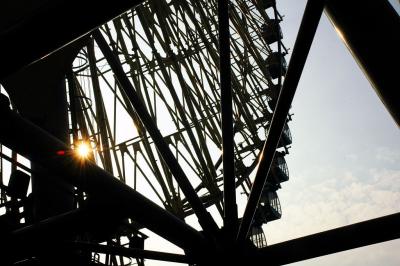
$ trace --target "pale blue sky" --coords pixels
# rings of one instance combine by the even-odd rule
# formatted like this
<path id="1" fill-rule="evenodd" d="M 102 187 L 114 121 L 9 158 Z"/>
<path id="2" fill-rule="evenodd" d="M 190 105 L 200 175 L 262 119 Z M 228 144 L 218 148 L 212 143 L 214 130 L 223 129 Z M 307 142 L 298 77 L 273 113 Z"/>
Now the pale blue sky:
<path id="1" fill-rule="evenodd" d="M 264 227 L 270 244 L 305 235 L 400 211 L 400 131 L 383 106 L 365 77 L 335 32 L 325 15 L 322 19 L 294 101 L 292 111 L 295 115 L 290 125 L 294 141 L 293 146 L 287 159 L 291 178 L 279 192 L 283 211 L 282 219 L 271 223 Z M 400 265 L 400 240 L 389 242 L 298 263 L 293 265 L 366 265 L 370 266 L 385 265 Z M 280 0 L 278 9 L 286 16 L 282 24 L 285 40 L 288 47 L 293 47 L 294 40 L 306 1 L 298 1 Z M 398 2 L 393 1 L 399 11 Z"/>

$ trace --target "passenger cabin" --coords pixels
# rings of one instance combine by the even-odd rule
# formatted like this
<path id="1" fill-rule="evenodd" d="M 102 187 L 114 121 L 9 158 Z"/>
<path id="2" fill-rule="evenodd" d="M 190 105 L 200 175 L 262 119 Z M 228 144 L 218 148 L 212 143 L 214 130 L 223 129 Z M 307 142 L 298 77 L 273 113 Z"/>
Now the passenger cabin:
<path id="1" fill-rule="evenodd" d="M 292 144 L 292 138 L 289 126 L 285 123 L 281 136 L 281 137 L 278 143 L 277 148 L 283 148 L 283 147 L 287 148 L 288 145 Z M 266 134 L 268 134 L 270 124 L 267 124 L 266 126 L 266 130 L 267 130 Z"/>
<path id="2" fill-rule="evenodd" d="M 286 74 L 287 68 L 287 64 L 283 54 L 278 52 L 273 52 L 268 56 L 266 60 L 267 68 L 269 72 L 272 79 L 275 79 Z"/>
<path id="3" fill-rule="evenodd" d="M 250 233 L 250 239 L 257 248 L 262 248 L 267 246 L 267 241 L 263 230 L 261 226 L 257 226 L 253 225 L 251 228 Z"/>
<path id="4" fill-rule="evenodd" d="M 277 148 L 280 148 L 285 147 L 291 144 L 292 144 L 292 138 L 291 133 L 289 127 L 286 123 L 283 129 L 281 137 Z"/>
<path id="5" fill-rule="evenodd" d="M 279 199 L 277 193 L 274 191 L 270 191 L 264 187 L 264 190 L 260 199 L 259 204 L 254 217 L 254 221 L 253 222 L 255 226 L 267 223 L 274 220 L 280 219 L 282 214 Z"/>
<path id="6" fill-rule="evenodd" d="M 263 24 L 261 27 L 261 33 L 264 40 L 268 45 L 272 44 L 282 39 L 283 37 L 282 31 L 280 25 L 280 21 L 275 19 L 271 19 L 268 23 L 269 24 Z"/>
<path id="7" fill-rule="evenodd" d="M 267 181 L 271 183 L 276 183 L 278 184 L 289 180 L 289 173 L 288 168 L 286 162 L 284 158 L 284 152 L 276 152 L 274 159 Z"/>
<path id="8" fill-rule="evenodd" d="M 274 111 L 277 103 L 281 87 L 279 87 L 281 86 L 276 84 L 271 87 L 269 91 L 269 96 L 268 100 L 269 106 L 270 107 L 272 111 Z"/>
<path id="9" fill-rule="evenodd" d="M 289 126 L 286 124 L 288 123 L 286 123 L 283 129 L 281 137 L 281 141 L 283 142 L 285 146 L 287 146 L 291 144 L 292 144 L 292 138 Z"/>

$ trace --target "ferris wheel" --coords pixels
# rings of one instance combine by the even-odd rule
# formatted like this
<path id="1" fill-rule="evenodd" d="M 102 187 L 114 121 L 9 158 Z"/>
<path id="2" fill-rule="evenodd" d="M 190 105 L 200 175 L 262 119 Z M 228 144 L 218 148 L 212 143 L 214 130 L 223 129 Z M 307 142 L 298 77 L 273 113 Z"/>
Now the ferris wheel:
<path id="1" fill-rule="evenodd" d="M 289 111 L 293 96 L 324 6 L 324 1 L 309 1 L 288 68 L 285 57 L 290 51 L 284 44 L 280 24 L 283 19 L 274 0 L 191 1 L 169 0 L 134 1 L 133 7 L 117 3 L 114 9 L 100 8 L 93 20 L 97 27 L 106 17 L 111 20 L 94 29 L 82 26 L 86 18 L 76 16 L 70 26 L 78 28 L 79 37 L 47 56 L 14 73 L 11 71 L 19 64 L 25 65 L 24 60 L 16 59 L 9 69 L 2 70 L 0 107 L 2 123 L 0 139 L 1 201 L 0 228 L 12 248 L 2 244 L 0 248 L 9 251 L 3 261 L 9 265 L 45 265 L 56 262 L 61 265 L 145 265 L 147 259 L 199 265 L 255 264 L 273 252 L 275 264 L 286 263 L 273 248 L 269 248 L 262 226 L 282 217 L 278 193 L 290 176 L 285 159 L 292 142 L 289 126 L 291 119 Z M 179 247 L 182 254 L 146 250 L 145 244 L 153 239 L 146 229 Z M 49 11 L 40 7 L 29 7 L 28 11 L 38 16 Z M 91 10 L 90 4 L 81 4 L 82 11 Z M 43 48 L 32 41 L 32 50 Z M 65 43 L 62 37 L 56 40 Z"/>
<path id="2" fill-rule="evenodd" d="M 142 194 L 151 193 L 159 204 L 182 219 L 194 213 L 190 203 L 173 178 L 178 173 L 185 175 L 195 190 L 204 206 L 213 208 L 223 218 L 223 182 L 221 116 L 221 98 L 216 2 L 201 1 L 190 4 L 180 1 L 162 2 L 148 2 L 133 9 L 101 27 L 78 54 L 67 80 L 71 121 L 72 145 L 78 147 L 83 144 L 90 146 L 91 158 L 109 172 L 138 191 L 146 189 Z M 279 24 L 281 17 L 272 2 L 237 1 L 231 3 L 230 7 L 233 111 L 234 163 L 235 188 L 248 197 L 252 182 L 250 176 L 256 169 L 286 68 L 284 58 L 287 50 L 281 42 L 282 36 Z M 288 173 L 284 157 L 292 141 L 289 128 L 286 124 L 278 149 L 265 194 L 277 201 L 276 191 L 282 182 L 288 180 Z M 169 149 L 179 166 L 172 171 L 160 149 Z M 267 206 L 259 208 L 259 212 L 267 212 L 272 218 L 262 218 L 263 222 L 280 217 L 280 209 L 276 213 L 268 201 Z M 132 96 L 143 105 L 144 113 L 138 113 L 132 103 Z M 117 75 L 124 75 L 123 80 L 130 80 L 123 85 Z M 144 114 L 146 122 L 140 117 Z M 115 61 L 114 69 L 111 60 Z"/>

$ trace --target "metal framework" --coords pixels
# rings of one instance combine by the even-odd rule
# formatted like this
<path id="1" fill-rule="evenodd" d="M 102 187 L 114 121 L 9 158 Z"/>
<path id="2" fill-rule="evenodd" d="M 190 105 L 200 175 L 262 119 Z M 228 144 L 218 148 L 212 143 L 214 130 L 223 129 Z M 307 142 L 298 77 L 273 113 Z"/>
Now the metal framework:
<path id="1" fill-rule="evenodd" d="M 400 237 L 399 214 L 389 216 L 269 246 L 261 226 L 281 217 L 281 206 L 276 192 L 289 177 L 284 157 L 292 141 L 287 123 L 291 120 L 289 110 L 322 13 L 324 8 L 369 76 L 371 82 L 397 123 L 399 111 L 390 88 L 396 84 L 394 73 L 381 73 L 379 65 L 386 60 L 369 52 L 366 40 L 368 32 L 379 32 L 380 27 L 389 25 L 400 26 L 399 17 L 387 1 L 366 1 L 363 7 L 344 1 L 308 0 L 288 67 L 284 58 L 288 51 L 283 43 L 279 24 L 282 19 L 273 0 L 191 0 L 114 1 L 112 7 L 99 5 L 93 18 L 86 16 L 95 4 L 90 2 L 79 4 L 81 11 L 68 26 L 60 26 L 76 8 L 74 1 L 58 1 L 25 7 L 19 17 L 0 22 L 0 56 L 6 64 L 0 63 L 0 81 L 12 101 L 0 93 L 0 211 L 0 249 L 6 254 L 0 259 L 2 265 L 70 265 L 144 265 L 147 259 L 202 265 L 285 264 Z M 144 227 L 184 250 L 184 255 L 144 250 Z M 362 28 L 369 16 L 378 10 L 386 16 L 366 30 Z M 197 217 L 201 232 L 185 223 L 185 219 L 193 214 Z M 248 201 L 242 218 L 238 218 L 237 203 L 240 197 Z M 32 42 L 32 47 L 22 49 L 17 37 L 23 35 Z M 359 23 L 348 22 L 347 12 L 361 14 Z M 39 43 L 30 32 L 36 27 L 41 27 Z M 61 30 L 51 35 L 50 21 L 59 26 Z M 391 33 L 387 38 L 400 46 L 398 35 Z M 84 158 L 76 156 L 83 145 L 88 145 Z M 4 182 L 5 172 L 11 172 L 8 184 Z M 31 179 L 32 193 L 26 196 Z M 13 52 L 23 50 L 18 57 L 12 56 Z"/>

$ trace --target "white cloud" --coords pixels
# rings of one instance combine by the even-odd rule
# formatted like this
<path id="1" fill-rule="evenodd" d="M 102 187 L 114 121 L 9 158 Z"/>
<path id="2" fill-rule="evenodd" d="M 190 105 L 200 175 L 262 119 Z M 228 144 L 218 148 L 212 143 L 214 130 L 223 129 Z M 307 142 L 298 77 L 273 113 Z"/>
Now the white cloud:
<path id="1" fill-rule="evenodd" d="M 400 171 L 381 169 L 370 169 L 367 176 L 357 176 L 350 172 L 344 172 L 335 179 L 331 178 L 315 183 L 307 182 L 306 176 L 291 176 L 291 181 L 285 184 L 285 188 L 279 191 L 283 212 L 282 219 L 264 226 L 269 244 L 275 243 L 326 230 L 386 215 L 400 211 Z M 356 255 L 350 256 L 347 252 L 332 256 L 328 259 L 317 259 L 301 265 L 349 265 L 364 265 L 364 261 L 368 261 L 367 265 L 378 265 L 371 262 L 378 260 L 379 256 L 389 262 L 400 262 L 400 257 L 393 247 L 400 247 L 399 243 L 386 246 L 382 244 L 375 247 L 376 251 L 371 254 L 360 248 L 359 254 L 365 254 L 358 260 Z M 398 264 L 388 264 L 385 261 L 385 265 L 400 265 Z"/>
<path id="2" fill-rule="evenodd" d="M 344 174 L 344 178 L 331 179 L 315 184 L 306 184 L 304 181 L 300 188 L 285 184 L 285 188 L 279 191 L 282 203 L 283 211 L 283 218 L 276 222 L 272 223 L 267 226 L 267 231 L 274 231 L 271 227 L 278 227 L 282 226 L 291 228 L 296 225 L 296 229 L 287 229 L 283 230 L 278 234 L 271 232 L 271 240 L 274 242 L 301 236 L 307 234 L 372 218 L 400 211 L 400 190 L 398 185 L 400 178 L 400 171 L 394 171 L 384 170 L 378 171 L 375 169 L 371 171 L 373 177 L 372 181 L 365 182 L 370 178 L 362 178 L 355 176 L 348 172 Z M 298 176 L 291 178 L 291 182 L 296 186 L 296 179 L 306 179 L 303 177 Z"/>
<path id="3" fill-rule="evenodd" d="M 396 266 L 400 265 L 400 256 L 397 255 L 397 250 L 400 250 L 400 240 L 392 241 L 374 245 L 356 249 L 334 254 L 335 255 L 321 257 L 297 263 L 289 264 L 295 266 L 334 266 L 338 265 L 345 266 L 376 266 L 380 265 L 389 266 Z"/>

